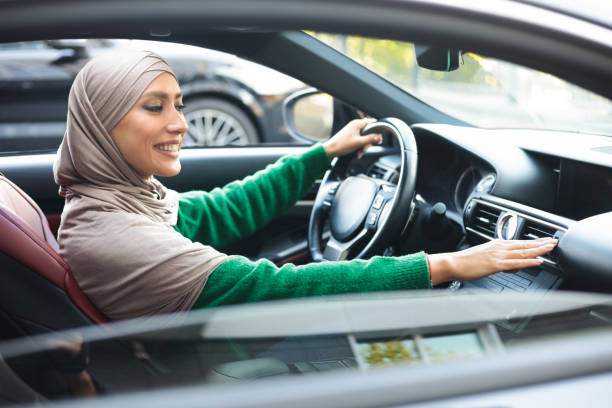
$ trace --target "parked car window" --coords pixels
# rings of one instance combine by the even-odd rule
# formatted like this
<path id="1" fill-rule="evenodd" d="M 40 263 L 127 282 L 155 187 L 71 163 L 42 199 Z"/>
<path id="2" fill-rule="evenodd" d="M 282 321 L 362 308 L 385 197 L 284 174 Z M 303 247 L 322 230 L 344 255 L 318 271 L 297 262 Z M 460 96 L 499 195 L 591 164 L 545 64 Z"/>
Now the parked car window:
<path id="1" fill-rule="evenodd" d="M 226 53 L 182 44 L 135 40 L 102 40 L 61 40 L 22 42 L 0 44 L 0 152 L 53 151 L 58 147 L 65 130 L 68 94 L 75 75 L 90 58 L 109 50 L 127 47 L 151 50 L 163 56 L 172 67 L 180 81 L 185 103 L 185 116 L 190 128 L 184 139 L 183 147 L 298 143 L 289 137 L 283 122 L 281 109 L 283 100 L 292 93 L 305 87 L 304 83 L 271 69 Z"/>
<path id="2" fill-rule="evenodd" d="M 612 136 L 612 104 L 610 100 L 571 84 L 552 75 L 496 59 L 469 53 L 462 54 L 461 69 L 449 72 L 435 71 L 419 68 L 416 63 L 413 43 L 399 41 L 320 33 L 309 33 L 315 37 L 345 54 L 435 108 L 468 123 L 484 128 L 533 128 L 587 132 Z"/>

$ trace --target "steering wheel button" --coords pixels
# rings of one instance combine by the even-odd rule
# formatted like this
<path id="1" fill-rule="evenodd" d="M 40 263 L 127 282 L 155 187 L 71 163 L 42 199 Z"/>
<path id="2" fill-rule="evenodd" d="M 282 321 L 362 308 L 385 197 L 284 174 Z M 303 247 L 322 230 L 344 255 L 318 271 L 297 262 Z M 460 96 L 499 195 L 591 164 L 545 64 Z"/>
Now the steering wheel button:
<path id="1" fill-rule="evenodd" d="M 378 213 L 374 212 L 373 212 L 368 215 L 367 222 L 369 225 L 373 225 L 375 224 L 377 219 Z"/>
<path id="2" fill-rule="evenodd" d="M 382 205 L 384 200 L 383 196 L 379 194 L 379 195 L 376 196 L 373 203 L 373 208 L 377 210 L 379 210 L 380 209 Z"/>

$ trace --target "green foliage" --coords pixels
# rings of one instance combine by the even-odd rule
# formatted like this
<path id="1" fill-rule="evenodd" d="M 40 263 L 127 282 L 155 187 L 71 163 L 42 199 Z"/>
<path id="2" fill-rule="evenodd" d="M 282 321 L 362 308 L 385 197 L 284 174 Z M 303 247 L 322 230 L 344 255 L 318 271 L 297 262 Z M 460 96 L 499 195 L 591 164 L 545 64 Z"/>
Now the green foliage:
<path id="1" fill-rule="evenodd" d="M 421 360 L 413 345 L 412 341 L 406 340 L 404 341 L 390 341 L 382 343 L 371 343 L 367 344 L 366 349 L 362 349 L 361 354 L 364 360 L 371 366 L 378 366 L 396 363 L 410 363 L 421 362 Z M 407 349 L 406 346 L 409 346 L 412 350 Z"/>
<path id="2" fill-rule="evenodd" d="M 463 54 L 463 63 L 458 70 L 450 72 L 443 72 L 424 69 L 417 67 L 413 44 L 408 42 L 331 34 L 317 33 L 309 33 L 320 40 L 348 56 L 382 76 L 389 79 L 401 87 L 415 87 L 420 80 L 469 83 L 486 83 L 493 86 L 498 82 L 482 69 L 480 62 L 482 58 L 472 54 Z"/>

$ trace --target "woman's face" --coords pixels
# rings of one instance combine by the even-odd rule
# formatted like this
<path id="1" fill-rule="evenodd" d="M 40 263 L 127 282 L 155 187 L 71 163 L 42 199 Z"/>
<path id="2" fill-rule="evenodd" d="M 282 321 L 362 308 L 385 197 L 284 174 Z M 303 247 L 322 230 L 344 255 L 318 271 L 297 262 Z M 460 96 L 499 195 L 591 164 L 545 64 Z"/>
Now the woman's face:
<path id="1" fill-rule="evenodd" d="M 179 152 L 183 137 L 188 128 L 183 115 L 182 95 L 177 81 L 171 74 L 164 72 L 149 84 L 137 102 L 111 131 L 110 135 L 125 159 L 145 180 L 154 175 L 167 177 L 177 175 L 181 169 L 179 158 Z"/>

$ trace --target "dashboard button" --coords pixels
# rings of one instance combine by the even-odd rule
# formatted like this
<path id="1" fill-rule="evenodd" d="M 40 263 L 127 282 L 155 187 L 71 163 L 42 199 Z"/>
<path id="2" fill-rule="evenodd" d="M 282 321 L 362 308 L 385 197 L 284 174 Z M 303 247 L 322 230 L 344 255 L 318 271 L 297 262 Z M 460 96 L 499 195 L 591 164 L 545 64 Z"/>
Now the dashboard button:
<path id="1" fill-rule="evenodd" d="M 485 279 L 482 283 L 483 286 L 487 289 L 491 290 L 495 292 L 499 292 L 503 291 L 504 287 L 490 279 Z"/>
<path id="2" fill-rule="evenodd" d="M 463 283 L 457 280 L 454 280 L 449 284 L 448 289 L 450 291 L 455 291 L 461 288 L 462 284 Z"/>
<path id="3" fill-rule="evenodd" d="M 379 210 L 381 207 L 383 203 L 384 199 L 382 195 L 378 194 L 375 198 L 373 204 L 373 208 L 377 210 Z"/>
<path id="4" fill-rule="evenodd" d="M 528 286 L 532 283 L 532 281 L 515 274 L 511 273 L 503 273 L 501 274 L 505 277 L 504 278 L 517 284 L 521 286 L 527 287 Z"/>

